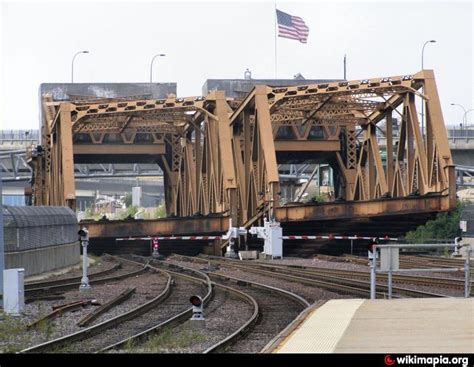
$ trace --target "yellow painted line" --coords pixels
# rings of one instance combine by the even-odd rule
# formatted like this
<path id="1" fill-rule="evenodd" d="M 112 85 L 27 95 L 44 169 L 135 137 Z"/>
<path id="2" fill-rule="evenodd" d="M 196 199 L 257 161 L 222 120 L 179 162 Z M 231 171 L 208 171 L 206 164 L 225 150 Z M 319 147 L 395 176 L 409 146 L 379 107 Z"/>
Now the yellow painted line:
<path id="1" fill-rule="evenodd" d="M 366 300 L 361 299 L 345 299 L 341 300 L 332 300 L 312 312 L 307 318 L 278 348 L 277 353 L 332 353 L 349 325 L 353 316 L 358 309 Z"/>

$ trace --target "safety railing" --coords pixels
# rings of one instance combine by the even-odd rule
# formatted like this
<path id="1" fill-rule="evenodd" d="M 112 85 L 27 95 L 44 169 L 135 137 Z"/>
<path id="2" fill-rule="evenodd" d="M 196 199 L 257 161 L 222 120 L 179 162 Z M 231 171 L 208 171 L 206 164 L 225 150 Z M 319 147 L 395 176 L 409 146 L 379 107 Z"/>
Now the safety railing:
<path id="1" fill-rule="evenodd" d="M 398 257 L 400 248 L 420 249 L 435 248 L 453 248 L 456 254 L 461 248 L 466 247 L 466 256 L 464 264 L 465 281 L 464 288 L 464 297 L 469 299 L 471 290 L 470 273 L 470 264 L 472 249 L 469 244 L 460 245 L 456 239 L 455 244 L 399 244 L 373 245 L 373 253 L 374 255 L 370 261 L 371 276 L 370 279 L 370 299 L 376 299 L 376 275 L 380 273 L 387 273 L 388 298 L 392 299 L 392 277 L 393 273 L 424 272 L 456 272 L 463 269 L 458 267 L 448 268 L 418 268 L 398 269 Z M 377 269 L 377 260 L 378 255 L 377 250 L 380 250 L 380 269 Z"/>

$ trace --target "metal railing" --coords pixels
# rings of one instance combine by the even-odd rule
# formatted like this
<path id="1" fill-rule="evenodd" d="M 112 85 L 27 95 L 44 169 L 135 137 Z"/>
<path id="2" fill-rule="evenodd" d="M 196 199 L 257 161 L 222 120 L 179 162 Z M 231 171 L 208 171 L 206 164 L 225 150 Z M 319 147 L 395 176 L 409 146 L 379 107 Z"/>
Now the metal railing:
<path id="1" fill-rule="evenodd" d="M 426 268 L 392 269 L 392 256 L 394 256 L 392 249 L 408 248 L 412 249 L 443 248 L 449 247 L 454 248 L 456 254 L 461 247 L 466 247 L 466 257 L 464 265 L 465 278 L 464 293 L 464 298 L 469 298 L 471 289 L 470 274 L 470 264 L 472 249 L 469 244 L 460 245 L 456 240 L 455 243 L 447 244 L 407 244 L 373 245 L 373 252 L 374 255 L 370 262 L 370 268 L 371 272 L 370 281 L 370 299 L 376 299 L 376 273 L 387 273 L 388 287 L 388 298 L 392 299 L 392 274 L 395 273 L 420 272 L 456 272 L 462 270 L 459 268 Z M 377 269 L 377 249 L 389 249 L 388 253 L 388 259 L 389 269 L 387 270 Z M 381 264 L 383 259 L 381 257 Z"/>

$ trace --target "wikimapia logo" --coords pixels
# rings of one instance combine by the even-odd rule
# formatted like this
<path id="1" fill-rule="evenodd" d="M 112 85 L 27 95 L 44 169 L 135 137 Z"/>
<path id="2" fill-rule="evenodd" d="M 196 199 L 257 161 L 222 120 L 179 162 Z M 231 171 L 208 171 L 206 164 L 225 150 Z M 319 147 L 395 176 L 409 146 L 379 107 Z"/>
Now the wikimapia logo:
<path id="1" fill-rule="evenodd" d="M 403 365 L 419 365 L 430 366 L 435 367 L 439 365 L 448 365 L 457 366 L 468 367 L 469 359 L 468 357 L 450 357 L 439 355 L 441 356 L 425 356 L 421 357 L 416 355 L 406 355 L 402 357 L 393 357 L 389 355 L 385 355 L 384 362 L 386 366 Z"/>

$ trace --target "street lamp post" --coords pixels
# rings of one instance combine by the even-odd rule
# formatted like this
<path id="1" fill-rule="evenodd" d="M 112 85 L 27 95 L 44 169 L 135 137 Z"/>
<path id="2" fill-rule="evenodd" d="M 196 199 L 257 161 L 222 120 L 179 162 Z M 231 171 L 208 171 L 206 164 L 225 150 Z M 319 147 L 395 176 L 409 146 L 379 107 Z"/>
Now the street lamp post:
<path id="1" fill-rule="evenodd" d="M 78 52 L 74 54 L 72 61 L 71 68 L 71 83 L 74 83 L 73 79 L 74 77 L 74 62 L 77 55 L 82 54 L 86 54 L 90 52 L 86 50 L 83 51 L 78 51 Z"/>
<path id="2" fill-rule="evenodd" d="M 474 109 L 471 109 L 467 110 L 464 114 L 464 119 L 466 126 L 468 125 L 467 114 L 470 112 L 474 111 Z"/>
<path id="3" fill-rule="evenodd" d="M 158 54 L 154 55 L 151 61 L 150 68 L 150 83 L 152 83 L 153 75 L 153 63 L 156 57 L 163 57 L 167 55 L 164 54 Z"/>
<path id="4" fill-rule="evenodd" d="M 454 103 L 450 103 L 451 106 L 457 106 L 463 109 L 464 112 L 462 121 L 461 126 L 461 137 L 462 135 L 462 131 L 463 127 L 466 128 L 466 121 L 465 123 L 466 116 L 469 111 L 467 111 L 465 107 L 463 105 Z"/>
<path id="5" fill-rule="evenodd" d="M 421 126 L 422 136 L 424 136 L 424 105 L 425 101 L 423 100 L 422 99 L 421 112 Z M 423 71 L 424 68 L 424 52 L 425 46 L 429 43 L 436 43 L 436 40 L 430 40 L 425 42 L 422 48 L 421 61 L 421 65 Z"/>

